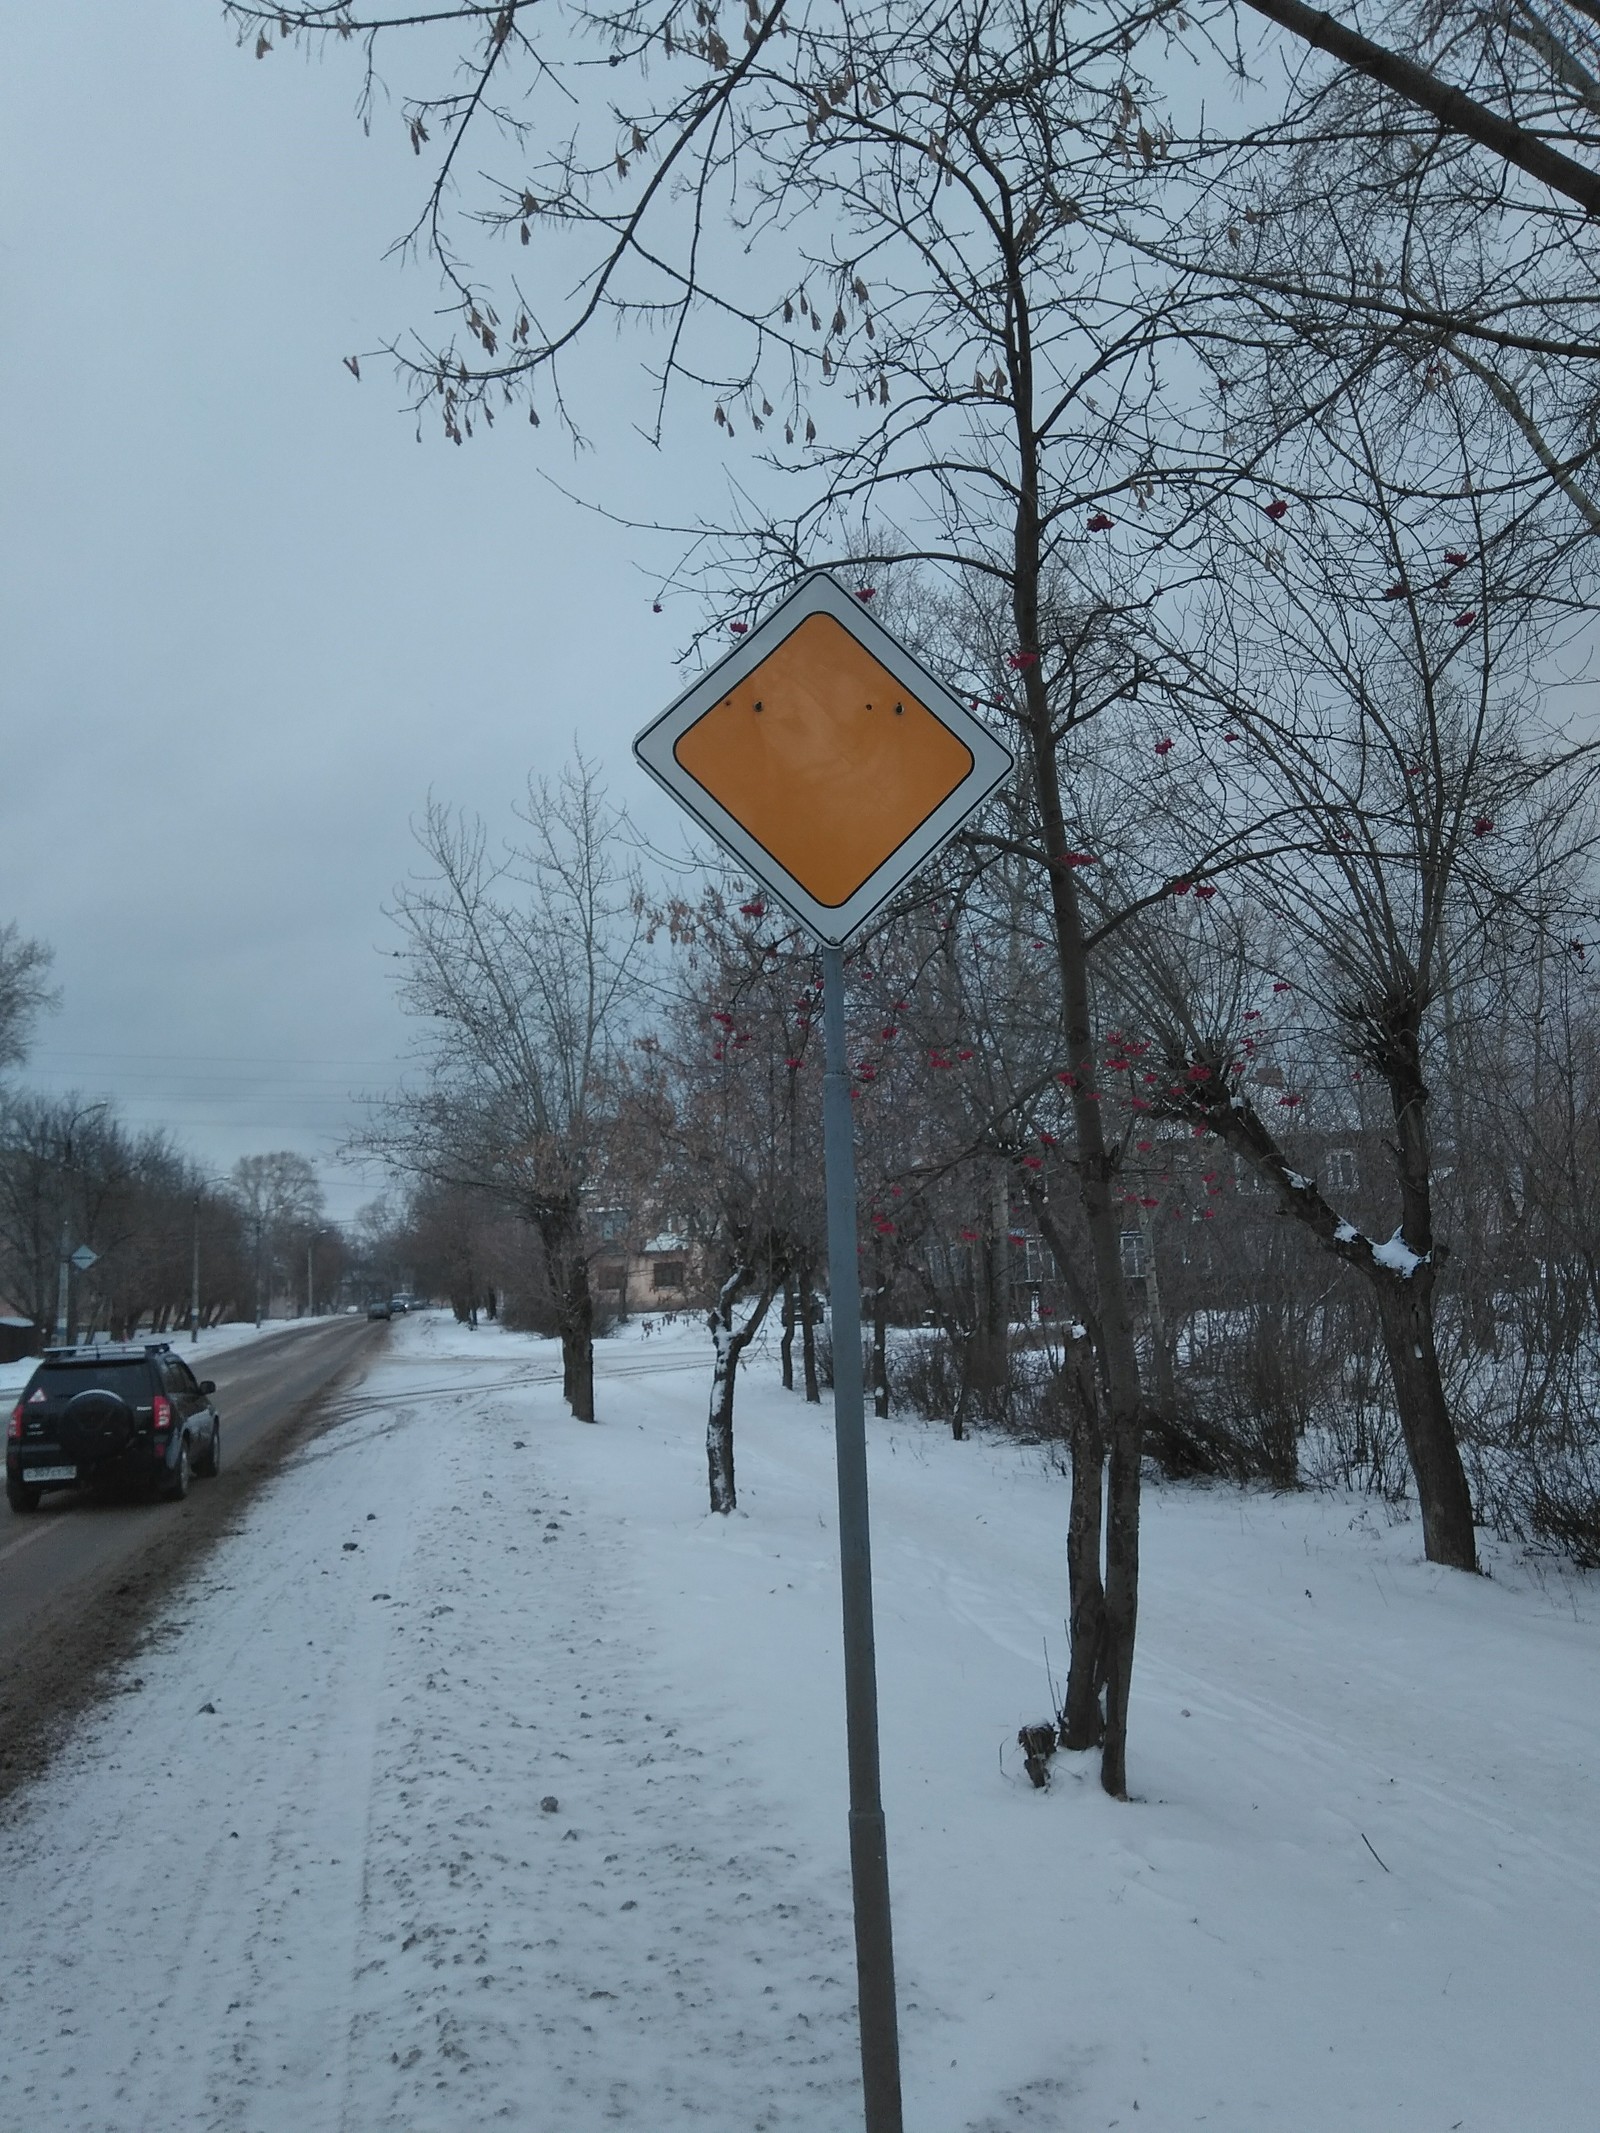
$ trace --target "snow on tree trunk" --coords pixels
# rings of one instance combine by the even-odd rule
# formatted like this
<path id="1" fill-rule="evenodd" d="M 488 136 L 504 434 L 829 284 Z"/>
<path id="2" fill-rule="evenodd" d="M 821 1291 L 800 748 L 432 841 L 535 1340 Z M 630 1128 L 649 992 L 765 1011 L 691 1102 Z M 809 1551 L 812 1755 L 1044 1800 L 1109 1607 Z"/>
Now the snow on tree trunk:
<path id="1" fill-rule="evenodd" d="M 1436 1272 L 1432 1210 L 1432 1168 L 1427 1116 L 1429 1094 L 1422 1071 L 1422 995 L 1412 986 L 1377 1000 L 1363 1016 L 1368 1046 L 1362 1055 L 1387 1081 L 1395 1128 L 1389 1147 L 1400 1192 L 1400 1222 L 1388 1240 L 1375 1241 L 1335 1211 L 1314 1180 L 1289 1167 L 1274 1137 L 1250 1106 L 1230 1096 L 1200 1106 L 1205 1122 L 1237 1153 L 1249 1160 L 1279 1197 L 1280 1204 L 1326 1248 L 1359 1272 L 1374 1293 L 1399 1419 L 1418 1496 L 1427 1559 L 1471 1572 L 1477 1568 L 1471 1500 L 1439 1369 L 1434 1318 Z"/>
<path id="2" fill-rule="evenodd" d="M 713 1340 L 715 1357 L 709 1405 L 706 1443 L 710 1510 L 726 1516 L 736 1509 L 734 1446 L 734 1404 L 737 1370 L 740 1357 L 759 1329 L 775 1292 L 777 1277 L 770 1273 L 756 1292 L 742 1325 L 737 1318 L 738 1297 L 752 1277 L 749 1267 L 740 1265 L 723 1281 L 716 1302 L 707 1315 L 707 1324 Z"/>
<path id="3" fill-rule="evenodd" d="M 717 1311 L 707 1315 L 715 1349 L 715 1357 L 707 1429 L 707 1457 L 710 1510 L 727 1516 L 736 1508 L 733 1418 L 738 1349 L 736 1339 Z"/>

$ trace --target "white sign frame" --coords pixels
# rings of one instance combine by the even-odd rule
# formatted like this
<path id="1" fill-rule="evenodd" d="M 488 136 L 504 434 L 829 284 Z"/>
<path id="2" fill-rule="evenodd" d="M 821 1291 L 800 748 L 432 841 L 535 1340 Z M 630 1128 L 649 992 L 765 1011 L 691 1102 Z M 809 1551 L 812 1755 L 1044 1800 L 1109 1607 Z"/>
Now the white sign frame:
<path id="1" fill-rule="evenodd" d="M 914 872 L 934 855 L 1010 775 L 1016 762 L 1012 750 L 958 700 L 827 571 L 815 571 L 637 736 L 632 747 L 641 767 L 738 862 L 826 946 L 841 946 L 857 933 Z M 840 906 L 821 904 L 677 762 L 674 750 L 681 736 L 774 652 L 805 619 L 818 614 L 830 616 L 966 746 L 974 762 L 966 777 Z"/>

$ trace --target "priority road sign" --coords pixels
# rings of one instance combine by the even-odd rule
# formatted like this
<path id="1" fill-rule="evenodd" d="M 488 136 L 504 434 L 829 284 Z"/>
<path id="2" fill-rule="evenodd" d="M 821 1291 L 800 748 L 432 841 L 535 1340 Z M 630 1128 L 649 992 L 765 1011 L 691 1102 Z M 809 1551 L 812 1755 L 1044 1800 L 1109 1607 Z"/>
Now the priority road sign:
<path id="1" fill-rule="evenodd" d="M 1010 774 L 1012 753 L 829 574 L 814 573 L 637 737 L 634 747 L 641 766 L 826 945 L 842 945 Z"/>
<path id="2" fill-rule="evenodd" d="M 99 1255 L 86 1245 L 82 1245 L 71 1254 L 72 1262 L 81 1272 L 87 1272 L 97 1261 Z"/>
<path id="3" fill-rule="evenodd" d="M 880 1785 L 861 1343 L 857 1210 L 844 1000 L 843 944 L 1010 774 L 1012 754 L 828 574 L 815 572 L 635 740 L 635 752 L 644 769 L 820 939 L 824 990 L 823 1110 L 850 1815 L 865 2133 L 903 2133 L 886 1832 Z"/>

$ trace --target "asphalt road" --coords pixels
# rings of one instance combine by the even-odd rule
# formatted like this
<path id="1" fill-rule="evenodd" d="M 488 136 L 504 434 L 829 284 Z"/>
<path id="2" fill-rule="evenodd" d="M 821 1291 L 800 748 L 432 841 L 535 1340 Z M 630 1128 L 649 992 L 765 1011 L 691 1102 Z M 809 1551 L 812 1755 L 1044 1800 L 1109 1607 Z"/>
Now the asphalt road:
<path id="1" fill-rule="evenodd" d="M 341 1318 L 285 1332 L 204 1360 L 200 1373 L 214 1378 L 223 1432 L 223 1472 L 214 1480 L 196 1478 L 183 1504 L 135 1498 L 104 1502 L 74 1491 L 50 1492 L 38 1513 L 24 1517 L 0 1511 L 0 1795 L 43 1766 L 65 1720 L 94 1694 L 112 1664 L 131 1655 L 160 1625 L 194 1559 L 232 1524 L 251 1491 L 315 1424 L 322 1400 L 380 1348 L 389 1328 L 363 1319 Z"/>

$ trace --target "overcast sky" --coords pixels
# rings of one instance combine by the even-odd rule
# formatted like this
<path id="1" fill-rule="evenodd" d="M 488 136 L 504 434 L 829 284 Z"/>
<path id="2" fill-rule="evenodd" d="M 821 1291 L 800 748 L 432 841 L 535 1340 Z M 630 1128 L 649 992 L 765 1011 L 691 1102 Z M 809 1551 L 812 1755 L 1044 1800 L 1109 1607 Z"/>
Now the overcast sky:
<path id="1" fill-rule="evenodd" d="M 29 1079 L 115 1098 L 130 1123 L 164 1123 L 218 1170 L 246 1151 L 288 1145 L 325 1158 L 352 1121 L 351 1092 L 392 1081 L 408 1040 L 392 994 L 382 904 L 411 859 L 408 822 L 430 791 L 504 825 L 530 771 L 557 771 L 579 732 L 622 797 L 661 826 L 660 808 L 626 752 L 634 730 L 682 686 L 672 659 L 698 617 L 651 614 L 650 551 L 557 498 L 537 468 L 572 477 L 559 444 L 515 421 L 457 451 L 430 424 L 420 445 L 383 363 L 353 381 L 340 360 L 428 313 L 434 282 L 381 256 L 417 203 L 420 173 L 395 115 L 365 139 L 354 117 L 354 59 L 240 53 L 210 0 L 48 0 L 7 9 L 0 69 L 0 368 L 8 416 L 0 432 L 0 671 L 6 745 L 0 783 L 0 911 L 54 946 L 63 1006 L 42 1028 Z M 325 1165 L 332 1212 L 347 1217 L 374 1186 Z"/>

